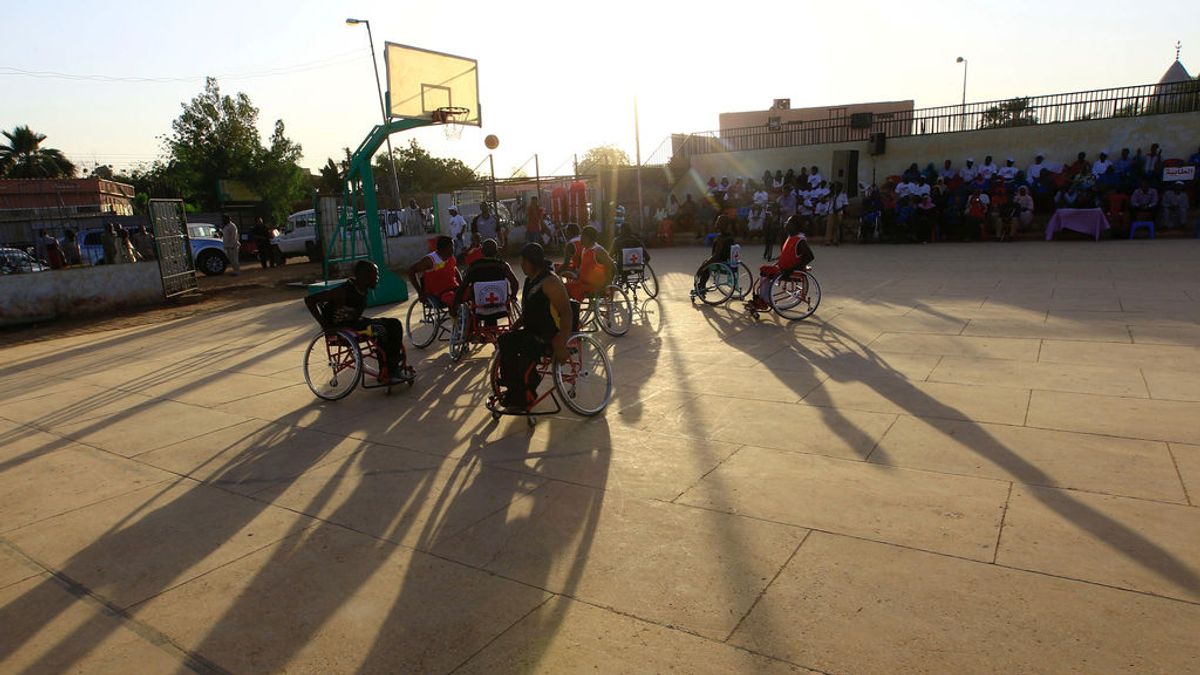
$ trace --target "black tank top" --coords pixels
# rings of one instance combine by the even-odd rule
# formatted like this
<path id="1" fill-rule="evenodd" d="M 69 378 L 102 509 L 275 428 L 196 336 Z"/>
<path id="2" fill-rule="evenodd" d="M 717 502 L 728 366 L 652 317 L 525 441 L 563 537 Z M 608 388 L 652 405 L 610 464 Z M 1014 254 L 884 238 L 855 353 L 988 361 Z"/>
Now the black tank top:
<path id="1" fill-rule="evenodd" d="M 535 334 L 547 339 L 557 333 L 559 328 L 551 309 L 551 304 L 543 289 L 543 284 L 552 272 L 544 270 L 535 276 L 525 280 L 522 297 L 522 317 L 527 328 Z"/>

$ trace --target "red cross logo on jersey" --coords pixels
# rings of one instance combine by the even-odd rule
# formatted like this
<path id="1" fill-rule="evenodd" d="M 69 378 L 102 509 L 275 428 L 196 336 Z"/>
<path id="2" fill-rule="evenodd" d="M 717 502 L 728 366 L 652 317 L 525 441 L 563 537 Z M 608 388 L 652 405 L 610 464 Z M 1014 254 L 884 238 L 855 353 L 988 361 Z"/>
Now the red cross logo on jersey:
<path id="1" fill-rule="evenodd" d="M 494 291 L 489 291 L 487 296 L 485 298 L 485 302 L 490 305 L 498 304 L 499 298 Z"/>

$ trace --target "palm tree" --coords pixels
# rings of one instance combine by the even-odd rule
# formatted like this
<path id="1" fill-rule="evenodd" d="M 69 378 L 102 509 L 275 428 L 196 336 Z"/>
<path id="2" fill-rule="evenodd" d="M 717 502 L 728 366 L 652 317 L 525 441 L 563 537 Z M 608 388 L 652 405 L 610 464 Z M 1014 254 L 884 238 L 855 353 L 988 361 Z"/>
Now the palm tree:
<path id="1" fill-rule="evenodd" d="M 15 127 L 12 131 L 1 132 L 9 143 L 0 146 L 0 175 L 9 178 L 51 178 L 74 177 L 76 170 L 75 166 L 57 149 L 39 147 L 46 136 L 33 131 L 28 125 Z"/>

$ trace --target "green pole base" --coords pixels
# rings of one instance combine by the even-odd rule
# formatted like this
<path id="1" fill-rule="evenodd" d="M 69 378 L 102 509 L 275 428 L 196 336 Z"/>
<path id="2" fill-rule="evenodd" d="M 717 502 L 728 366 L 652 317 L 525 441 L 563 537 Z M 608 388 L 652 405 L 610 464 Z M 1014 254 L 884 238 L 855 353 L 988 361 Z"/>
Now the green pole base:
<path id="1" fill-rule="evenodd" d="M 367 304 L 372 307 L 406 301 L 409 297 L 408 287 L 404 280 L 386 267 L 381 267 L 378 285 L 368 294 Z"/>

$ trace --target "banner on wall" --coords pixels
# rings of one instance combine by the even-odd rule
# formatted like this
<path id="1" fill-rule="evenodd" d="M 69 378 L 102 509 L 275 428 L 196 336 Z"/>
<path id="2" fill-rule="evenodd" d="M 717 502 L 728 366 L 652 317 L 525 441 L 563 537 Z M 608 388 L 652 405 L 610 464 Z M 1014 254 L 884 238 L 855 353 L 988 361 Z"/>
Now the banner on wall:
<path id="1" fill-rule="evenodd" d="M 1176 167 L 1166 167 L 1163 171 L 1163 182 L 1165 183 L 1194 180 L 1196 168 L 1195 166 L 1180 166 Z"/>

